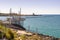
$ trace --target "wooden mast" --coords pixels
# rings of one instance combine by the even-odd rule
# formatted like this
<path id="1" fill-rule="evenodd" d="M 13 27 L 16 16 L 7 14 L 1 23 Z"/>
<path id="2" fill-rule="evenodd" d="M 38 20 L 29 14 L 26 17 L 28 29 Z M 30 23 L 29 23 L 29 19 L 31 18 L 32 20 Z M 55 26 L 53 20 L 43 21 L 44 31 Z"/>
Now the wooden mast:
<path id="1" fill-rule="evenodd" d="M 21 19 L 21 7 L 19 13 Z"/>
<path id="2" fill-rule="evenodd" d="M 22 24 L 20 23 L 21 21 L 21 9 L 20 7 L 19 16 L 20 14 L 19 19 L 19 24 Z"/>
<path id="3" fill-rule="evenodd" d="M 11 17 L 12 10 L 10 7 L 10 15 Z"/>
<path id="4" fill-rule="evenodd" d="M 11 17 L 12 9 L 10 7 L 10 17 Z M 11 25 L 11 19 L 9 21 Z"/>

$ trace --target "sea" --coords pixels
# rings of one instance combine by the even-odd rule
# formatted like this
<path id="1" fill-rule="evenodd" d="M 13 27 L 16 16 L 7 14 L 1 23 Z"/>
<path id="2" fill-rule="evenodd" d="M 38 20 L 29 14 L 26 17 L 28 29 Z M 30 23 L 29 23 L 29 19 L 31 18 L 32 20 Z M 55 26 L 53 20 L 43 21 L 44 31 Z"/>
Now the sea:
<path id="1" fill-rule="evenodd" d="M 47 35 L 57 37 L 55 38 L 60 38 L 60 15 L 42 15 L 38 16 L 23 16 L 21 17 L 25 18 L 24 24 L 23 27 L 27 29 L 29 31 L 36 33 Z M 6 20 L 7 17 L 10 17 L 8 16 L 0 16 L 0 20 Z"/>

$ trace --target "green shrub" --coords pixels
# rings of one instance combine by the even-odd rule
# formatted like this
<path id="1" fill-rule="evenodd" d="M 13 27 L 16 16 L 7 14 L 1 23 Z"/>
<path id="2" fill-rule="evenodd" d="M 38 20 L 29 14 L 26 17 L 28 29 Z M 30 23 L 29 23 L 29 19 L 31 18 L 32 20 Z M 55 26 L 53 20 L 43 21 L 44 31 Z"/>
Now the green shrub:
<path id="1" fill-rule="evenodd" d="M 8 40 L 13 40 L 14 39 L 14 35 L 15 35 L 10 28 L 8 28 L 2 25 L 0 25 L 0 30 L 3 31 L 0 33 L 0 38 L 2 38 L 2 35 L 7 38 Z M 2 33 L 3 32 L 3 33 Z"/>
<path id="2" fill-rule="evenodd" d="M 26 36 L 24 35 L 22 35 L 20 36 L 22 40 L 26 40 Z"/>
<path id="3" fill-rule="evenodd" d="M 14 39 L 14 33 L 10 30 L 9 29 L 10 39 Z"/>
<path id="4" fill-rule="evenodd" d="M 3 34 L 0 30 L 0 39 L 2 39 Z"/>

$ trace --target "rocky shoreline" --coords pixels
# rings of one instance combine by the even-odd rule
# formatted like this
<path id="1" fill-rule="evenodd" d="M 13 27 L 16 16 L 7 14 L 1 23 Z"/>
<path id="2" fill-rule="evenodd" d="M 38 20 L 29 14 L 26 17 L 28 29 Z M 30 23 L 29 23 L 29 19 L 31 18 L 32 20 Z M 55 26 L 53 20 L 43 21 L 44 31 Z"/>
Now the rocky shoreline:
<path id="1" fill-rule="evenodd" d="M 3 24 L 3 27 L 4 25 L 7 29 L 8 28 L 15 33 L 16 33 L 16 36 L 18 36 L 13 39 L 16 40 L 60 40 L 60 38 L 56 38 L 52 36 L 46 35 L 35 33 L 28 31 L 26 31 L 26 29 L 18 25 L 14 24 L 13 23 L 13 27 L 10 23 L 10 25 L 8 24 Z M 15 28 L 16 26 L 17 28 Z M 17 27 L 17 26 L 18 26 L 19 27 Z"/>

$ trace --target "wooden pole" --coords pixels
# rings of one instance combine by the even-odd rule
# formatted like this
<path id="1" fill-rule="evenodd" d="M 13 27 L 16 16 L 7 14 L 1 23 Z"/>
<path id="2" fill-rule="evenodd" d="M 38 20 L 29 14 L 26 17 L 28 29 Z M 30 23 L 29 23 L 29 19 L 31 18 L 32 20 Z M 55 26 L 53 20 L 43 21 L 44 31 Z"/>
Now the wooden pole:
<path id="1" fill-rule="evenodd" d="M 12 8 L 10 8 L 10 15 L 11 17 L 12 9 Z"/>
<path id="2" fill-rule="evenodd" d="M 12 13 L 12 8 L 10 8 L 10 18 Z M 10 25 L 11 23 L 11 18 L 9 21 Z"/>
<path id="3" fill-rule="evenodd" d="M 19 13 L 21 19 L 21 7 Z"/>
<path id="4" fill-rule="evenodd" d="M 19 16 L 20 14 L 19 19 L 19 25 L 21 23 L 20 19 L 21 21 L 21 9 L 20 7 Z"/>
<path id="5" fill-rule="evenodd" d="M 28 31 L 30 31 L 30 24 L 28 27 Z"/>

